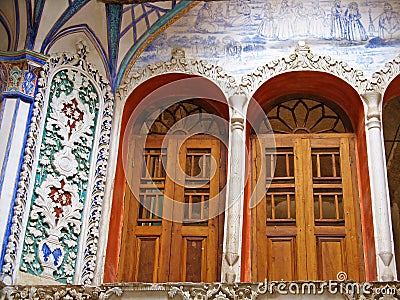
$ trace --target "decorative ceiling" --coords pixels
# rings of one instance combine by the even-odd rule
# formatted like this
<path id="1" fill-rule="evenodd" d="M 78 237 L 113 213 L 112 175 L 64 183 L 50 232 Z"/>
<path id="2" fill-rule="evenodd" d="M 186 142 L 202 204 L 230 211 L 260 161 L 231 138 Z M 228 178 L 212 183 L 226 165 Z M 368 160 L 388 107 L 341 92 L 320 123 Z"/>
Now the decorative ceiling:
<path id="1" fill-rule="evenodd" d="M 2 0 L 0 4 L 0 36 L 4 37 L 0 41 L 0 51 L 16 51 L 25 49 L 35 51 L 47 55 L 51 53 L 75 49 L 68 49 L 69 44 L 73 45 L 80 39 L 89 40 L 92 57 L 91 61 L 103 61 L 102 65 L 97 66 L 106 76 L 111 83 L 113 90 L 121 79 L 127 67 L 140 53 L 145 45 L 167 24 L 175 19 L 179 14 L 184 12 L 192 6 L 194 1 L 180 0 L 158 2 L 142 1 L 117 1 L 59 0 L 55 1 L 35 0 L 20 1 L 16 0 Z M 62 39 L 62 43 L 58 42 Z"/>

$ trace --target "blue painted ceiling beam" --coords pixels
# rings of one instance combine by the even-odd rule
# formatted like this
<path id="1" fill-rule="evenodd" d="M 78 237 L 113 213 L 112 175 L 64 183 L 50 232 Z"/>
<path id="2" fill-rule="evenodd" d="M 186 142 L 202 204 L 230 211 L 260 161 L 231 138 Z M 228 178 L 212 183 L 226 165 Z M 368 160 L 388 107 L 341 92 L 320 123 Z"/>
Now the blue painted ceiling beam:
<path id="1" fill-rule="evenodd" d="M 113 92 L 115 91 L 116 85 L 115 87 L 117 68 L 118 55 L 119 49 L 120 35 L 122 16 L 123 8 L 122 10 L 122 5 L 116 4 L 106 4 L 107 23 L 108 39 L 108 61 L 109 59 L 108 65 L 110 76 L 111 76 L 110 81 Z"/>
<path id="2" fill-rule="evenodd" d="M 45 2 L 45 0 L 39 0 L 35 1 L 35 6 L 33 12 L 33 19 L 32 16 L 32 9 L 31 2 L 30 0 L 26 0 L 27 6 L 28 21 L 27 23 L 28 29 L 28 33 L 26 39 L 26 43 L 25 48 L 29 50 L 33 50 L 34 48 L 36 39 L 41 18 Z"/>

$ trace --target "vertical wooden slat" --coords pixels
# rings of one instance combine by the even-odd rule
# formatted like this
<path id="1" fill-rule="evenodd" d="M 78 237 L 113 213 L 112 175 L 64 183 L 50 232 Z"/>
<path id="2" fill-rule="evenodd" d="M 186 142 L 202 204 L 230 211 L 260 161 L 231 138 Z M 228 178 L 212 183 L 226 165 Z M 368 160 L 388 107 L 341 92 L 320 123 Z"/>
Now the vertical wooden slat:
<path id="1" fill-rule="evenodd" d="M 192 219 L 192 215 L 193 205 L 192 206 L 193 201 L 193 197 L 191 194 L 187 197 L 189 197 L 188 212 L 188 219 Z"/>
<path id="2" fill-rule="evenodd" d="M 207 156 L 206 154 L 201 157 L 203 158 L 202 161 L 203 159 L 202 166 L 202 177 L 205 178 L 207 177 L 207 166 L 206 168 L 207 162 Z"/>
<path id="3" fill-rule="evenodd" d="M 340 138 L 340 164 L 343 186 L 343 198 L 342 198 L 344 210 L 344 215 L 346 226 L 346 242 L 345 240 L 346 255 L 351 259 L 347 259 L 348 275 L 350 280 L 360 281 L 360 270 L 358 266 L 359 256 L 357 249 L 357 237 L 355 215 L 355 207 L 354 198 L 352 190 L 352 181 L 350 161 L 350 155 L 349 142 L 348 138 Z"/>
<path id="4" fill-rule="evenodd" d="M 289 177 L 290 175 L 290 166 L 289 159 L 289 155 L 287 152 L 285 155 L 286 172 L 286 177 Z"/>
<path id="5" fill-rule="evenodd" d="M 182 222 L 184 218 L 184 212 L 182 208 L 184 202 L 185 190 L 184 185 L 186 176 L 185 172 L 190 173 L 186 168 L 186 164 L 187 144 L 180 139 L 174 138 L 169 144 L 173 143 L 173 147 L 172 151 L 168 151 L 168 155 L 174 157 L 174 159 L 170 159 L 175 163 L 167 166 L 174 172 L 173 182 L 171 186 L 173 195 L 171 203 L 172 220 L 174 220 L 171 226 L 171 236 L 170 249 L 169 264 L 168 268 L 169 272 L 169 276 L 168 281 L 174 282 L 175 281 L 181 281 L 183 272 L 182 267 L 182 245 L 183 241 L 182 232 Z"/>
<path id="6" fill-rule="evenodd" d="M 204 245 L 203 246 L 203 265 L 204 271 L 205 281 L 217 281 L 221 279 L 216 277 L 216 271 L 215 271 L 218 267 L 218 229 L 216 228 L 218 223 L 216 217 L 214 217 L 209 219 L 208 224 L 208 235 L 207 240 L 203 241 Z M 218 202 L 224 199 L 219 199 L 220 195 L 220 191 L 219 187 L 220 185 L 220 181 L 218 169 L 218 165 L 215 164 L 216 170 L 210 179 L 209 199 L 215 199 L 210 201 L 209 210 L 214 215 L 218 208 Z M 214 161 L 215 163 L 219 164 L 220 159 L 221 155 L 220 150 L 220 143 L 214 139 L 210 142 L 211 146 L 211 152 L 210 156 L 214 158 L 210 162 Z"/>
<path id="7" fill-rule="evenodd" d="M 274 194 L 272 194 L 270 195 L 271 199 L 270 197 L 271 201 L 271 218 L 274 219 L 276 218 L 275 211 L 275 201 Z"/>
<path id="8" fill-rule="evenodd" d="M 338 195 L 336 195 L 334 196 L 335 200 L 335 210 L 336 214 L 335 215 L 336 219 L 339 219 L 339 206 Z"/>
<path id="9" fill-rule="evenodd" d="M 203 199 L 205 199 L 204 195 L 201 195 L 200 213 L 200 219 L 203 220 L 204 220 L 204 211 L 205 207 L 204 203 L 205 205 L 205 200 Z"/>
<path id="10" fill-rule="evenodd" d="M 296 280 L 308 280 L 308 269 L 307 252 L 310 250 L 304 245 L 307 245 L 307 238 L 309 235 L 309 228 L 306 224 L 306 220 L 310 217 L 305 213 L 306 209 L 310 211 L 313 205 L 310 206 L 307 200 L 305 185 L 307 184 L 305 177 L 307 163 L 304 159 L 304 157 L 307 153 L 306 145 L 303 139 L 296 138 L 294 142 L 294 157 L 295 179 L 296 222 L 297 230 L 296 244 L 297 270 L 298 277 Z M 307 165 L 310 167 L 311 163 Z"/>
<path id="11" fill-rule="evenodd" d="M 191 163 L 191 168 L 189 172 L 190 176 L 193 177 L 194 175 L 195 158 L 195 156 L 194 155 L 190 155 Z"/>
<path id="12" fill-rule="evenodd" d="M 319 203 L 319 219 L 323 219 L 324 218 L 323 215 L 323 202 L 322 195 L 320 194 L 318 195 Z"/>
<path id="13" fill-rule="evenodd" d="M 337 177 L 336 162 L 335 158 L 335 154 L 332 154 L 332 163 L 333 173 L 333 177 Z"/>
<path id="14" fill-rule="evenodd" d="M 133 192 L 138 196 L 139 190 L 138 186 L 134 185 L 132 187 L 135 191 L 131 191 L 131 187 L 126 183 L 125 190 L 123 217 L 124 223 L 122 229 L 122 233 L 121 240 L 125 242 L 121 245 L 120 258 L 117 277 L 118 281 L 135 281 L 135 277 L 134 271 L 136 267 L 135 263 L 130 262 L 128 258 L 130 256 L 137 251 L 136 239 L 132 238 L 134 234 L 134 230 L 138 213 L 139 203 L 135 198 Z M 126 180 L 134 180 L 136 174 L 141 174 L 142 162 L 141 164 L 143 158 L 141 150 L 134 146 L 136 141 L 139 145 L 141 140 L 132 139 L 129 149 L 135 149 L 129 153 L 128 161 L 139 161 L 135 163 L 132 169 L 128 169 L 126 173 Z"/>

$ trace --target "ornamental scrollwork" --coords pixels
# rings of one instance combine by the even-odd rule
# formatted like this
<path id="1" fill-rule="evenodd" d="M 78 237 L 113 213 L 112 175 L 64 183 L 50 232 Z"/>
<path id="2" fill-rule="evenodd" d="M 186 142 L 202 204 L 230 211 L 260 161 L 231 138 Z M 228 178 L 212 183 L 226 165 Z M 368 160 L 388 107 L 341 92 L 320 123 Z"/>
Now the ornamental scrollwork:
<path id="1" fill-rule="evenodd" d="M 93 139 L 99 104 L 98 94 L 90 79 L 78 70 L 65 68 L 55 74 L 50 86 L 49 102 L 39 157 L 39 162 L 36 174 L 34 193 L 30 215 L 28 222 L 22 257 L 21 270 L 36 275 L 66 283 L 73 283 L 80 236 L 82 229 L 82 214 L 86 202 L 91 159 L 93 146 Z"/>
<path id="2" fill-rule="evenodd" d="M 314 54 L 310 51 L 310 47 L 303 42 L 299 42 L 298 46 L 296 47 L 295 52 L 287 57 L 277 59 L 257 68 L 256 71 L 242 77 L 240 85 L 241 90 L 247 95 L 251 95 L 265 82 L 269 79 L 277 75 L 292 71 L 312 70 L 329 73 L 338 77 L 347 82 L 360 93 L 364 92 L 369 82 L 362 72 L 351 67 L 345 62 L 337 60 L 329 56 L 323 56 Z"/>
<path id="3" fill-rule="evenodd" d="M 86 61 L 87 49 L 86 44 L 79 42 L 76 54 L 63 53 L 52 56 L 42 68 L 38 82 L 38 92 L 35 98 L 32 114 L 14 208 L 10 234 L 7 245 L 2 272 L 6 283 L 12 283 L 12 278 L 17 262 L 17 252 L 23 240 L 22 233 L 22 221 L 27 212 L 25 208 L 29 198 L 29 185 L 34 185 L 31 207 L 23 248 L 20 270 L 31 274 L 49 277 L 62 283 L 80 282 L 91 285 L 96 267 L 97 248 L 108 158 L 114 98 L 108 82 Z M 83 253 L 80 270 L 76 269 L 79 246 Z M 40 157 L 36 169 L 35 156 Z M 88 214 L 83 216 L 84 210 Z"/>
<path id="4" fill-rule="evenodd" d="M 186 58 L 183 49 L 173 49 L 171 60 L 166 62 L 160 62 L 146 66 L 145 68 L 138 70 L 132 70 L 128 75 L 124 82 L 120 86 L 116 96 L 120 99 L 125 100 L 127 97 L 138 85 L 147 80 L 158 75 L 170 73 L 183 73 L 193 75 L 198 75 L 207 78 L 216 84 L 225 93 L 226 97 L 235 93 L 238 91 L 238 86 L 234 77 L 230 75 L 219 66 L 214 65 L 203 60 L 195 60 Z"/>
<path id="5" fill-rule="evenodd" d="M 46 299 L 59 300 L 63 299 L 78 300 L 97 300 L 104 300 L 109 298 L 114 295 L 118 297 L 122 296 L 123 292 L 122 287 L 104 286 L 95 287 L 75 286 L 69 285 L 71 286 L 8 286 L 0 287 L 0 299 L 8 300 L 15 299 Z"/>
<path id="6" fill-rule="evenodd" d="M 400 55 L 398 55 L 390 62 L 386 63 L 384 67 L 379 71 L 374 73 L 371 78 L 370 83 L 367 89 L 369 91 L 376 91 L 381 93 L 385 92 L 384 91 L 390 83 L 395 77 L 400 75 Z"/>

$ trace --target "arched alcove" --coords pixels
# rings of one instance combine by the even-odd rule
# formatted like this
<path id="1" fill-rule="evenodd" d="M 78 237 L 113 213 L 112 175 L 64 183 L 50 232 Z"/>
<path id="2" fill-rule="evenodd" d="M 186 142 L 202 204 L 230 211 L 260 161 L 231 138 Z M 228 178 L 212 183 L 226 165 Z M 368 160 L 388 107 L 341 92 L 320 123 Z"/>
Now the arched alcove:
<path id="1" fill-rule="evenodd" d="M 308 187 L 301 187 L 308 193 L 317 187 L 318 176 L 313 174 L 315 157 L 325 155 L 325 151 L 333 151 L 329 155 L 335 156 L 333 148 L 337 147 L 338 156 L 340 151 L 341 168 L 345 166 L 342 160 L 350 159 L 347 163 L 349 173 L 353 173 L 352 184 L 349 180 L 349 190 L 352 190 L 354 207 L 352 209 L 354 220 L 345 222 L 354 224 L 355 230 L 350 234 L 357 236 L 357 242 L 353 244 L 352 255 L 358 258 L 348 264 L 346 272 L 355 280 L 371 280 L 376 278 L 374 235 L 373 237 L 371 200 L 366 147 L 363 104 L 356 90 L 343 80 L 333 75 L 317 71 L 295 71 L 277 75 L 263 83 L 255 92 L 253 96 L 254 102 L 250 102 L 248 112 L 249 117 L 257 111 L 257 105 L 261 106 L 266 114 L 285 105 L 290 115 L 295 113 L 299 104 L 309 113 L 314 107 L 324 106 L 326 111 L 330 111 L 332 115 L 337 115 L 343 123 L 345 130 L 339 131 L 334 130 L 329 133 L 318 133 L 306 133 L 302 130 L 303 134 L 296 135 L 297 129 L 289 137 L 275 136 L 276 146 L 287 150 L 292 147 L 296 153 L 291 152 L 296 158 L 298 170 L 302 169 L 307 173 L 307 168 L 312 165 L 310 176 L 314 179 L 308 179 L 303 175 L 302 184 Z M 328 262 L 324 262 L 323 251 L 315 256 L 315 261 L 311 262 L 300 261 L 294 262 L 293 273 L 283 280 L 298 280 L 333 279 L 333 273 L 329 275 L 327 269 Z M 338 249 L 339 245 L 345 244 L 327 234 L 317 232 L 317 222 L 312 226 L 315 230 L 315 235 L 311 244 L 306 246 L 308 253 L 311 247 L 323 248 L 329 253 L 329 246 Z M 276 246 L 282 252 L 284 247 L 289 253 L 292 246 L 294 251 L 301 251 L 295 241 L 290 242 L 288 237 L 282 239 L 276 231 L 264 247 L 271 249 L 274 247 L 273 240 L 285 242 Z M 302 276 L 298 264 L 311 265 L 310 274 L 315 274 Z M 263 276 L 271 276 L 270 272 L 265 275 L 265 271 L 253 272 L 252 280 L 257 281 Z M 260 255 L 253 247 L 253 254 L 247 252 L 247 256 L 252 255 L 252 264 L 255 265 Z M 310 154 L 299 164 L 299 151 Z M 344 138 L 352 141 L 346 146 L 348 150 L 343 152 Z M 258 213 L 254 213 L 257 217 L 253 217 L 253 225 L 257 223 Z M 289 147 L 284 140 L 290 140 L 293 145 Z M 320 271 L 315 265 L 326 265 Z M 341 141 L 333 142 L 330 138 L 337 138 Z M 300 183 L 296 178 L 296 183 L 292 182 L 294 187 Z M 325 149 L 327 144 L 332 146 L 330 150 Z M 358 268 L 359 272 L 352 272 L 353 268 Z M 347 235 L 354 229 L 345 230 Z M 297 189 L 293 195 L 299 196 Z M 282 221 L 286 227 L 290 225 Z M 274 119 L 270 126 L 274 126 Z M 341 134 L 333 132 L 347 132 Z M 314 213 L 310 218 L 314 220 Z M 342 257 L 348 255 L 343 252 Z M 332 256 L 339 256 L 338 252 Z M 346 176 L 342 171 L 341 176 Z M 309 138 L 314 135 L 315 139 Z M 313 147 L 318 148 L 315 152 Z M 341 182 L 346 181 L 343 177 Z M 322 153 L 317 153 L 320 149 Z M 304 166 L 299 169 L 299 165 Z"/>
<path id="2" fill-rule="evenodd" d="M 400 271 L 400 201 L 400 176 L 400 150 L 399 146 L 400 138 L 400 122 L 399 118 L 400 110 L 400 77 L 399 75 L 391 81 L 386 90 L 384 95 L 383 102 L 382 119 L 387 168 L 388 184 L 391 206 L 393 233 L 397 272 Z"/>
<path id="3" fill-rule="evenodd" d="M 104 282 L 129 281 L 147 281 L 151 282 L 174 281 L 219 281 L 222 250 L 223 218 L 216 216 L 207 220 L 188 221 L 189 207 L 180 218 L 180 222 L 176 222 L 176 202 L 192 203 L 194 197 L 203 197 L 199 203 L 203 203 L 205 198 L 222 192 L 226 179 L 226 149 L 225 144 L 228 130 L 227 121 L 229 117 L 229 112 L 226 99 L 222 91 L 211 81 L 203 77 L 177 73 L 169 73 L 153 77 L 145 81 L 135 88 L 125 101 L 121 119 L 119 143 L 106 258 L 104 269 Z M 179 165 L 186 160 L 186 166 L 191 165 L 189 155 L 196 164 L 205 163 L 213 158 L 218 167 L 218 181 L 213 181 L 216 176 L 203 180 L 209 180 L 209 184 L 204 184 L 194 192 L 198 196 L 191 195 L 186 189 L 189 178 L 194 175 L 184 170 L 183 187 L 175 182 L 172 173 L 179 172 Z M 155 187 L 163 191 L 164 206 L 162 216 L 142 218 L 152 208 L 146 207 L 142 193 L 150 182 L 155 182 Z M 194 117 L 198 123 L 206 114 L 209 121 L 213 115 L 219 125 L 213 130 L 200 126 L 188 135 L 178 126 L 179 131 L 171 128 L 187 117 Z M 159 173 L 159 178 L 154 179 L 155 169 L 151 169 L 143 157 L 160 164 L 173 157 L 179 161 L 175 164 L 165 163 Z M 200 277 L 185 271 L 189 261 L 197 261 Z M 174 253 L 174 259 L 187 259 L 180 267 L 170 268 L 176 262 L 167 259 L 165 253 Z M 186 236 L 177 241 L 166 235 L 186 231 Z M 140 181 L 127 184 L 127 176 L 138 177 Z M 144 215 L 132 221 L 130 213 Z M 205 256 L 197 257 L 203 248 L 207 248 Z M 164 199 L 176 200 L 183 195 L 182 199 L 171 204 Z M 147 268 L 137 262 L 142 261 L 146 264 L 146 260 L 151 266 Z M 124 167 L 124 156 L 132 167 Z M 209 188 L 207 196 L 200 196 L 205 188 Z M 211 214 L 213 204 L 210 202 L 207 214 Z M 122 150 L 126 142 L 128 151 Z M 206 234 L 206 228 L 214 228 Z M 134 136 L 127 142 L 123 139 Z M 187 158 L 180 158 L 181 154 L 185 154 Z M 146 256 L 154 254 L 150 260 Z M 129 253 L 130 249 L 137 252 Z M 132 229 L 127 228 L 131 223 Z"/>

